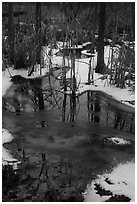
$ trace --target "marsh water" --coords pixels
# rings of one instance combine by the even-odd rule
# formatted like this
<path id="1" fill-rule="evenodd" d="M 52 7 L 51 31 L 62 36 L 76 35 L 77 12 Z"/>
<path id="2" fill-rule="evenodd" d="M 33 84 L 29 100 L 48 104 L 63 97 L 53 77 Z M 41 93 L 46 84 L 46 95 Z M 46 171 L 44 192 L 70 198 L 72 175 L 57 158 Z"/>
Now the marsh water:
<path id="1" fill-rule="evenodd" d="M 27 84 L 25 91 L 19 88 L 24 87 L 25 82 L 21 83 L 15 80 L 13 86 L 8 91 L 3 100 L 2 126 L 12 134 L 14 138 L 13 142 L 5 145 L 7 149 L 11 150 L 14 157 L 19 158 L 17 151 L 22 148 L 27 156 L 29 154 L 31 162 L 37 163 L 41 158 L 41 154 L 46 154 L 48 159 L 53 162 L 57 161 L 63 158 L 72 162 L 72 182 L 81 186 L 82 190 L 85 189 L 87 184 L 100 173 L 108 171 L 114 167 L 115 165 L 129 161 L 134 158 L 134 130 L 135 126 L 134 117 L 134 109 L 121 104 L 113 99 L 100 92 L 87 91 L 80 95 L 74 97 L 68 94 L 63 94 L 59 87 L 61 82 L 57 81 L 57 87 L 47 87 L 44 89 L 39 89 L 42 94 L 44 105 L 44 109 L 39 107 L 39 102 L 40 96 L 36 95 L 35 96 L 36 82 Z M 131 145 L 123 148 L 113 145 L 104 143 L 105 139 L 109 137 L 116 137 L 131 141 Z M 34 175 L 37 173 L 35 165 L 32 170 Z M 47 84 L 46 82 L 42 82 L 43 84 Z M 49 80 L 49 78 L 44 80 Z"/>

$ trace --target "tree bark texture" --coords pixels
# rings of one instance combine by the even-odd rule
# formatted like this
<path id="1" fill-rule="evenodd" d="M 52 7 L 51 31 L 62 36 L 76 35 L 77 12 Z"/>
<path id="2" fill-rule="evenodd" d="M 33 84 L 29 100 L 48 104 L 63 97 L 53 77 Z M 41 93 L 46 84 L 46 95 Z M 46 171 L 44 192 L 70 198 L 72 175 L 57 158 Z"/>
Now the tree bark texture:
<path id="1" fill-rule="evenodd" d="M 8 4 L 8 38 L 9 44 L 10 54 L 9 59 L 11 64 L 14 65 L 15 61 L 15 39 L 14 26 L 13 11 L 13 3 L 11 2 L 9 3 Z"/>
<path id="2" fill-rule="evenodd" d="M 105 28 L 105 24 L 106 8 L 106 4 L 105 2 L 101 2 L 100 5 L 100 9 L 99 24 L 99 28 L 98 43 L 98 54 L 97 61 L 96 72 L 99 73 L 104 73 L 104 64 L 105 66 L 104 61 L 104 38 Z"/>
<path id="3" fill-rule="evenodd" d="M 132 21 L 132 39 L 135 40 L 135 3 L 133 1 L 131 5 Z"/>
<path id="4" fill-rule="evenodd" d="M 36 4 L 36 37 L 37 41 L 36 46 L 37 46 L 36 53 L 36 61 L 39 65 L 41 61 L 41 4 L 42 3 L 38 2 Z"/>

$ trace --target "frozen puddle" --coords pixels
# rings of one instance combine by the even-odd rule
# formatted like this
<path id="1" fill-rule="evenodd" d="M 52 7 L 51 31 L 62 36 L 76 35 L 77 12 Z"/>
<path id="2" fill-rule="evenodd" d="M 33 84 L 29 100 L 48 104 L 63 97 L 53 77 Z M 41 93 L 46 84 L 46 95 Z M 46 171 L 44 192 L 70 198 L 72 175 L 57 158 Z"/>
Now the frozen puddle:
<path id="1" fill-rule="evenodd" d="M 11 155 L 10 151 L 3 147 L 2 148 L 2 164 L 4 165 L 8 165 L 8 164 L 13 166 L 13 169 L 17 169 L 18 168 L 17 166 L 20 162 Z M 5 129 L 2 129 L 2 144 L 9 143 L 13 140 L 13 137 L 9 131 Z"/>
<path id="2" fill-rule="evenodd" d="M 84 201 L 87 202 L 103 202 L 107 201 L 114 202 L 119 202 L 122 198 L 124 202 L 125 201 L 135 202 L 135 164 L 134 162 L 130 162 L 132 163 L 120 164 L 115 168 L 114 168 L 112 172 L 101 175 L 100 174 L 96 180 L 95 180 L 90 184 L 88 184 L 87 188 L 83 195 L 84 195 Z"/>

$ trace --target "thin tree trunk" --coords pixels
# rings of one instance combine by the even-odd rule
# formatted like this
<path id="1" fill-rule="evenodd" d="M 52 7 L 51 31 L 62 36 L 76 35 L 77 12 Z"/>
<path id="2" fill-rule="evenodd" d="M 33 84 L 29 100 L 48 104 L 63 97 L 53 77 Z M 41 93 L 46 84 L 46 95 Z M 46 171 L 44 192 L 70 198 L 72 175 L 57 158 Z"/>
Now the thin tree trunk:
<path id="1" fill-rule="evenodd" d="M 15 39 L 14 26 L 13 11 L 13 3 L 11 2 L 9 3 L 8 4 L 8 36 L 10 51 L 10 61 L 13 66 L 15 63 Z"/>
<path id="2" fill-rule="evenodd" d="M 65 66 L 66 68 L 65 59 L 65 55 L 63 52 L 63 62 L 62 66 L 63 64 L 62 68 L 62 72 L 63 82 L 64 92 L 68 91 L 67 90 L 66 79 L 66 70 Z M 66 35 L 64 39 L 63 40 L 63 49 L 65 46 L 64 45 L 66 41 L 67 43 L 67 37 L 68 37 L 66 32 Z"/>
<path id="3" fill-rule="evenodd" d="M 41 4 L 42 3 L 38 2 L 36 4 L 36 36 L 37 42 L 36 57 L 36 62 L 39 64 L 41 64 Z M 41 66 L 40 68 L 40 75 L 41 73 Z"/>
<path id="4" fill-rule="evenodd" d="M 94 69 L 92 61 L 94 56 L 93 57 L 95 46 L 95 38 L 96 24 L 96 18 L 97 10 L 97 6 L 95 3 L 95 8 L 93 20 L 94 24 L 93 28 L 93 32 L 91 40 L 92 41 L 91 52 L 91 56 L 89 62 L 89 68 L 88 79 L 88 83 L 95 82 L 93 81 L 94 79 Z M 90 77 L 91 75 L 91 79 Z"/>
<path id="5" fill-rule="evenodd" d="M 135 40 L 135 4 L 136 3 L 132 2 L 131 7 L 132 21 L 132 40 Z"/>
<path id="6" fill-rule="evenodd" d="M 98 52 L 97 63 L 96 72 L 99 73 L 104 73 L 104 65 L 105 67 L 104 60 L 104 41 L 105 25 L 105 20 L 106 8 L 106 4 L 105 2 L 101 2 L 100 5 L 100 10 L 99 25 L 99 29 L 98 44 Z"/>

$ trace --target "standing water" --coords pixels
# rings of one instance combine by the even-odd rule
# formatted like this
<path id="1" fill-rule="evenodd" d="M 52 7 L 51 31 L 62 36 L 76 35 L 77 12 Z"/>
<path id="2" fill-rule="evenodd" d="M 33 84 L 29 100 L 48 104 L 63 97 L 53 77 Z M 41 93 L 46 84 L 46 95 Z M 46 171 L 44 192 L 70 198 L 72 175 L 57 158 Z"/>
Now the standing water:
<path id="1" fill-rule="evenodd" d="M 3 100 L 3 128 L 7 129 L 13 136 L 14 140 L 9 144 L 5 144 L 5 147 L 10 150 L 15 157 L 19 158 L 18 150 L 23 150 L 25 153 L 25 157 L 29 158 L 30 163 L 37 164 L 29 169 L 32 175 L 37 174 L 39 163 L 41 159 L 41 154 L 45 154 L 49 161 L 53 163 L 63 160 L 71 162 L 72 169 L 71 178 L 71 185 L 77 186 L 77 187 L 81 193 L 85 191 L 87 184 L 89 184 L 100 174 L 111 171 L 116 166 L 119 164 L 129 162 L 134 159 L 134 110 L 118 103 L 100 92 L 96 92 L 88 91 L 80 95 L 74 96 L 67 94 L 68 93 L 63 94 L 60 89 L 52 86 L 41 89 L 42 84 L 41 81 L 37 83 L 33 80 L 24 82 L 20 85 L 16 82 L 8 91 Z M 57 81 L 58 86 L 59 88 L 59 81 Z M 122 146 L 121 141 L 124 141 Z M 47 78 L 43 80 L 49 80 Z M 92 202 L 92 197 L 90 201 Z"/>

